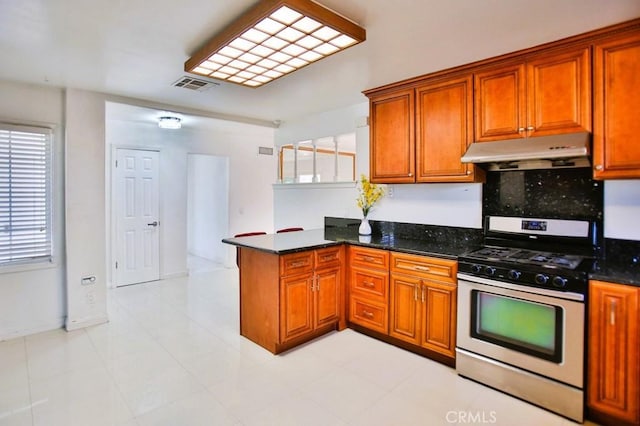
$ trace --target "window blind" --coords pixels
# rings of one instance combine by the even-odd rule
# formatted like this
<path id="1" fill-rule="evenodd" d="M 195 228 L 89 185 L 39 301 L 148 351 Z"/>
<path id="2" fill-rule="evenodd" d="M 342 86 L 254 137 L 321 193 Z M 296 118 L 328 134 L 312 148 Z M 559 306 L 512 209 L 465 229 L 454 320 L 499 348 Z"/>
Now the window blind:
<path id="1" fill-rule="evenodd" d="M 39 261 L 50 260 L 52 255 L 51 208 L 51 129 L 10 125 L 0 123 L 0 266 L 18 262 Z"/>

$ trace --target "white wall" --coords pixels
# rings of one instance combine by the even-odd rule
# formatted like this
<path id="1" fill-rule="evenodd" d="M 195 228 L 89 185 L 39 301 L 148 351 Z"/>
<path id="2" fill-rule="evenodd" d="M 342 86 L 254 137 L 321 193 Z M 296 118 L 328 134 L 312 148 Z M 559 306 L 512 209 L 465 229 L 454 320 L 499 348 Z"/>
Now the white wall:
<path id="1" fill-rule="evenodd" d="M 28 124 L 55 126 L 53 140 L 53 243 L 55 263 L 47 268 L 8 273 L 0 268 L 0 341 L 11 338 L 60 327 L 64 324 L 66 309 L 64 274 L 65 268 L 64 224 L 64 95 L 62 90 L 40 86 L 25 85 L 0 81 L 0 121 Z"/>
<path id="2" fill-rule="evenodd" d="M 384 197 L 374 208 L 370 214 L 370 219 L 377 220 L 475 228 L 482 228 L 482 184 L 407 184 L 392 186 L 393 195 Z M 356 206 L 357 190 L 356 185 L 332 185 L 294 186 L 274 185 L 274 223 L 276 228 L 292 226 L 302 226 L 306 228 L 321 228 L 325 216 L 361 218 L 362 214 Z M 284 122 L 276 132 L 276 144 L 281 145 L 303 140 L 329 136 L 356 131 L 356 178 L 362 174 L 369 175 L 369 129 L 367 125 L 368 102 L 349 107 L 302 118 L 293 122 Z"/>
<path id="3" fill-rule="evenodd" d="M 605 237 L 618 239 L 635 240 L 640 241 L 640 226 L 639 222 L 640 214 L 640 180 L 623 180 L 619 181 L 605 181 L 604 190 L 604 231 Z"/>
<path id="4" fill-rule="evenodd" d="M 104 154 L 105 132 L 105 103 L 103 95 L 75 89 L 67 89 L 65 98 L 66 102 L 65 180 L 66 198 L 65 208 L 67 261 L 66 280 L 67 308 L 66 329 L 71 330 L 107 321 L 106 298 L 106 285 L 107 281 L 105 239 L 106 233 L 105 210 L 105 167 Z M 96 280 L 90 285 L 81 285 L 82 277 L 95 276 Z"/>
<path id="5" fill-rule="evenodd" d="M 153 122 L 138 122 L 108 119 L 106 141 L 109 146 L 108 155 L 112 155 L 111 150 L 117 146 L 160 149 L 161 223 L 160 233 L 161 277 L 168 277 L 187 274 L 187 222 L 188 154 L 205 154 L 226 158 L 229 164 L 228 235 L 256 230 L 273 231 L 273 198 L 271 185 L 276 179 L 276 156 L 258 155 L 258 146 L 273 146 L 273 129 L 254 125 L 226 122 L 210 119 L 206 127 L 195 128 L 186 126 L 178 130 L 159 129 Z M 226 255 L 223 264 L 234 265 L 234 247 L 225 245 Z M 108 118 L 111 103 L 106 105 Z"/>
<path id="6" fill-rule="evenodd" d="M 188 154 L 188 189 L 187 193 L 188 203 L 188 217 L 187 221 L 188 241 L 188 253 L 219 263 L 225 263 L 227 251 L 221 240 L 229 235 L 228 230 L 229 223 L 228 200 L 228 179 L 229 173 L 228 158 L 198 154 Z"/>

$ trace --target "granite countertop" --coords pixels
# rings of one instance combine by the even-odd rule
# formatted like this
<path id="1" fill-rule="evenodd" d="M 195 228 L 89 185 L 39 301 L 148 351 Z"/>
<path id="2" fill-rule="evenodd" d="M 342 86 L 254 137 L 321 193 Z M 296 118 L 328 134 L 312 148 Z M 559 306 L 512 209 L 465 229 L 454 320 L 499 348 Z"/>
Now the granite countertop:
<path id="1" fill-rule="evenodd" d="M 594 268 L 589 274 L 590 279 L 617 283 L 635 286 L 640 286 L 640 264 L 628 263 L 630 264 L 621 264 L 617 262 L 601 260 L 595 262 Z"/>
<path id="2" fill-rule="evenodd" d="M 452 259 L 481 247 L 483 242 L 482 230 L 464 228 L 371 221 L 373 232 L 371 236 L 358 236 L 359 220 L 335 218 L 325 218 L 325 229 L 319 229 L 236 238 L 228 238 L 221 240 L 225 243 L 280 255 L 346 243 L 359 246 L 383 249 L 413 254 Z M 590 279 L 598 280 L 640 287 L 640 242 L 606 239 L 606 252 L 602 259 L 597 259 L 593 269 L 589 274 Z"/>
<path id="3" fill-rule="evenodd" d="M 266 252 L 277 254 L 286 254 L 311 249 L 327 247 L 332 245 L 341 244 L 338 241 L 325 239 L 325 234 L 324 229 L 314 229 L 302 231 L 289 232 L 234 238 L 224 238 L 222 242 L 236 246 L 250 248 Z"/>
<path id="4" fill-rule="evenodd" d="M 406 229 L 402 227 L 384 226 L 377 223 L 371 236 L 359 236 L 357 227 L 358 221 L 339 226 L 328 226 L 323 229 L 319 229 L 244 237 L 222 239 L 224 243 L 245 247 L 276 254 L 286 254 L 311 249 L 321 248 L 344 243 L 361 246 L 427 256 L 446 258 L 455 260 L 460 255 L 479 247 L 482 240 L 478 238 L 477 230 L 468 230 L 464 228 L 446 227 L 430 227 L 414 228 L 408 233 Z"/>

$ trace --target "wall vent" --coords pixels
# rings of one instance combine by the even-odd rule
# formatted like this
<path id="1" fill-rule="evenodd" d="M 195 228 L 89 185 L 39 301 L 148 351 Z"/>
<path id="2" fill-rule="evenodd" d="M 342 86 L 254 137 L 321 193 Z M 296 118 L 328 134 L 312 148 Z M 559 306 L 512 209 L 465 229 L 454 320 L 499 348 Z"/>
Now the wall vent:
<path id="1" fill-rule="evenodd" d="M 259 147 L 258 154 L 261 155 L 273 155 L 273 148 L 271 147 Z"/>
<path id="2" fill-rule="evenodd" d="M 198 91 L 205 91 L 211 88 L 219 85 L 219 83 L 209 81 L 202 79 L 192 77 L 188 76 L 183 76 L 171 85 L 191 90 Z"/>

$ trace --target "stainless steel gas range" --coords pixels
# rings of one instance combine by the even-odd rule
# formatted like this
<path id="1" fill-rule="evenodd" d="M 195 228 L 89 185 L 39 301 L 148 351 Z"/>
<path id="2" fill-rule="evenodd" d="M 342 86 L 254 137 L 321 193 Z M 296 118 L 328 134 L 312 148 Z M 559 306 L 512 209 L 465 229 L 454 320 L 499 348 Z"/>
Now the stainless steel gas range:
<path id="1" fill-rule="evenodd" d="M 456 369 L 459 374 L 517 397 L 579 422 L 583 421 L 584 397 L 585 296 L 587 292 L 588 273 L 592 266 L 598 224 L 591 221 L 491 216 L 485 219 L 485 247 L 459 258 L 458 289 L 457 353 Z"/>

